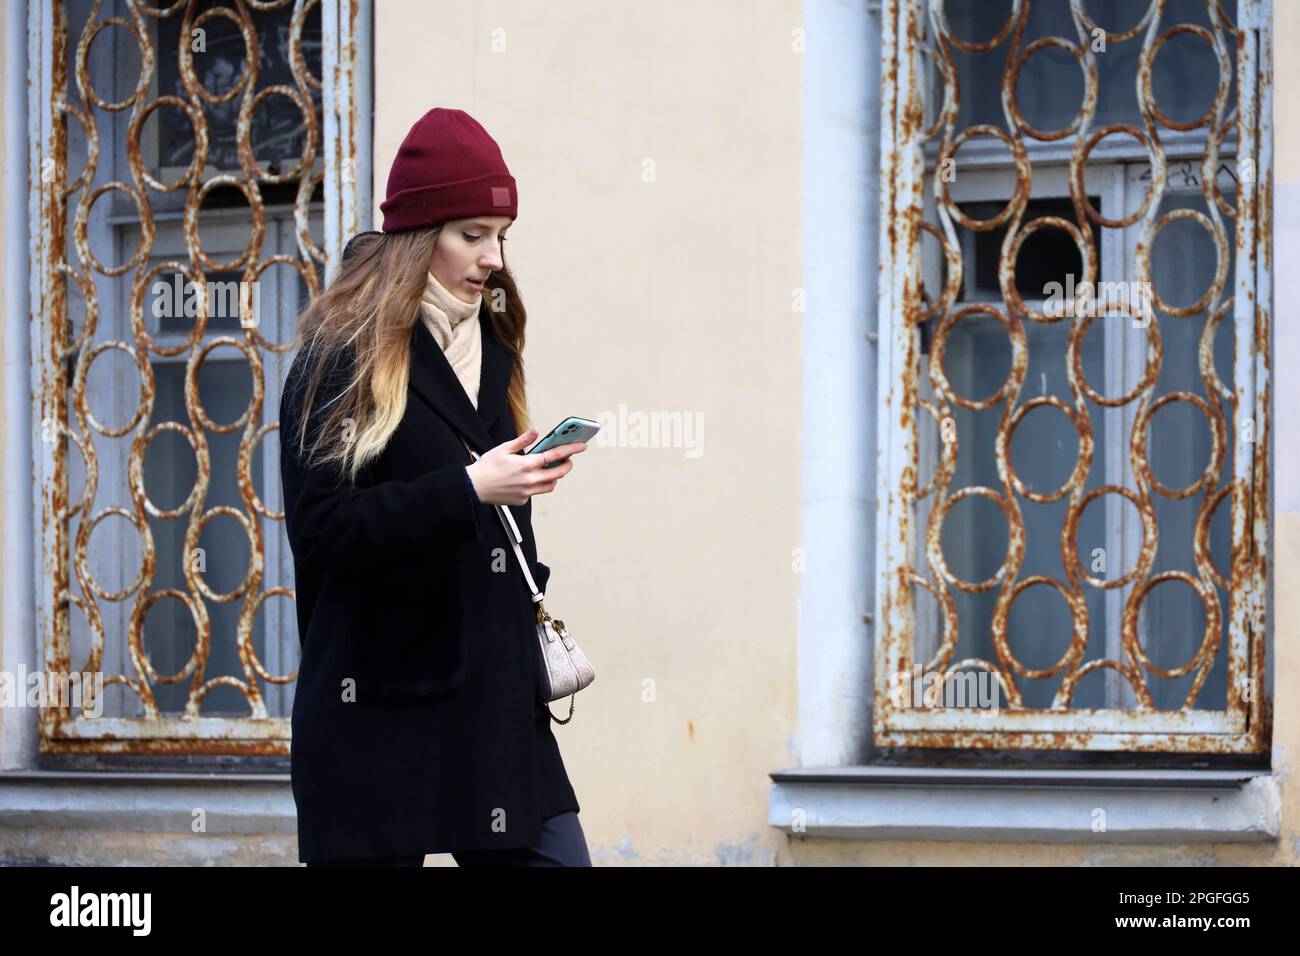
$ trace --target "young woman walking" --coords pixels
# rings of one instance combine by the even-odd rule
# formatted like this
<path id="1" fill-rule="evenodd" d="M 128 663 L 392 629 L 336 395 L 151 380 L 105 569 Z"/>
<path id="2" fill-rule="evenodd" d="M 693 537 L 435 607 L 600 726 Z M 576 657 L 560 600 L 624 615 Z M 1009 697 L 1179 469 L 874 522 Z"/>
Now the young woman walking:
<path id="1" fill-rule="evenodd" d="M 511 506 L 536 585 L 544 592 L 551 570 L 538 560 L 531 524 L 531 496 L 554 491 L 586 444 L 572 443 L 532 457 L 521 454 L 539 434 L 528 424 L 523 363 L 526 313 L 501 251 L 517 211 L 517 188 L 494 139 L 465 111 L 432 109 L 409 130 L 389 174 L 381 232 L 363 233 L 348 243 L 338 275 L 302 314 L 280 410 L 285 525 L 294 563 L 301 658 L 292 713 L 291 778 L 298 815 L 299 859 L 309 865 L 421 865 L 427 852 L 451 852 L 459 865 L 591 865 L 578 814 L 580 809 L 550 726 L 552 712 L 537 697 L 539 654 L 532 597 L 493 505 Z"/>

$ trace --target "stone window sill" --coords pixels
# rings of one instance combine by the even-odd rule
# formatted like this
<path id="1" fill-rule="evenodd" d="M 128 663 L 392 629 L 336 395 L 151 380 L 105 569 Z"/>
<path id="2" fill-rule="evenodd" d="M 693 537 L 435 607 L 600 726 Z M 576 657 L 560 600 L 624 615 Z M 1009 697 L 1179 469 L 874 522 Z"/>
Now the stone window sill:
<path id="1" fill-rule="evenodd" d="M 861 766 L 830 768 L 800 768 L 772 771 L 768 824 L 794 836 L 862 840 L 923 840 L 995 842 L 1103 842 L 1128 844 L 1245 843 L 1277 840 L 1281 827 L 1281 781 L 1274 773 L 1257 770 L 954 769 Z"/>
<path id="2" fill-rule="evenodd" d="M 153 833 L 192 833 L 195 809 L 204 810 L 206 832 L 234 834 L 283 834 L 296 836 L 296 808 L 288 774 L 72 771 L 16 771 L 0 773 L 0 828 L 91 830 L 111 829 Z"/>

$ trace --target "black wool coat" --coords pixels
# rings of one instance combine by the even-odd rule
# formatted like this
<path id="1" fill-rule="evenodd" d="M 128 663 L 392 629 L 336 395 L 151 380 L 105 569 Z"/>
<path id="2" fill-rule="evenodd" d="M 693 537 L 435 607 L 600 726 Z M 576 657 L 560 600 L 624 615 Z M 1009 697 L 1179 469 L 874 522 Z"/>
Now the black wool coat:
<path id="1" fill-rule="evenodd" d="M 567 810 L 580 810 L 551 728 L 549 709 L 537 701 L 538 651 L 533 601 L 505 530 L 492 506 L 477 502 L 464 470 L 471 460 L 457 432 L 480 454 L 518 435 L 506 398 L 514 356 L 495 335 L 485 303 L 480 315 L 483 366 L 477 410 L 423 320 L 412 331 L 410 377 L 405 414 L 383 452 L 360 472 L 355 487 L 326 467 L 304 468 L 297 455 L 296 430 L 301 406 L 302 352 L 293 362 L 281 404 L 281 471 L 286 531 L 293 556 L 301 657 L 292 712 L 291 775 L 297 810 L 300 862 L 537 845 L 542 818 Z M 529 503 L 512 509 L 535 581 L 544 592 L 551 570 L 537 560 Z M 316 390 L 311 428 L 324 418 L 320 408 L 342 388 L 347 362 L 338 362 Z"/>

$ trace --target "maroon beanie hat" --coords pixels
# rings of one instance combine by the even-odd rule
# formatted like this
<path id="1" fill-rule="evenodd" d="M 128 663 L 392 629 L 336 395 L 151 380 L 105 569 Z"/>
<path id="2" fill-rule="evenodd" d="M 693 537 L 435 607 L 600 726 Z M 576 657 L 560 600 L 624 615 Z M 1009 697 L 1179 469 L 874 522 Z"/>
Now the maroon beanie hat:
<path id="1" fill-rule="evenodd" d="M 449 220 L 484 215 L 517 218 L 517 184 L 506 166 L 498 145 L 478 122 L 461 109 L 433 108 L 420 118 L 407 134 L 390 169 L 385 200 L 381 204 L 384 233 L 389 233 L 434 225 Z"/>

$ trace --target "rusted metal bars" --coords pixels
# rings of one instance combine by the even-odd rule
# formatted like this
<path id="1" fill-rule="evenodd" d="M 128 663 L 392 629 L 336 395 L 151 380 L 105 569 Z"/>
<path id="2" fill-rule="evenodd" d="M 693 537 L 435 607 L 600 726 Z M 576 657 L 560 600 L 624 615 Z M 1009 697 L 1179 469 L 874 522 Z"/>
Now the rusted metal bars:
<path id="1" fill-rule="evenodd" d="M 1266 627 L 1268 438 L 1267 410 L 1271 162 L 1269 9 L 1265 0 L 1239 0 L 1235 26 L 1217 0 L 1206 0 L 1210 29 L 1182 22 L 1161 30 L 1164 0 L 1151 0 L 1139 22 L 1123 32 L 1108 33 L 1090 20 L 1084 0 L 1067 0 L 1078 40 L 1046 36 L 1021 47 L 1032 0 L 1013 0 L 1011 14 L 990 39 L 975 42 L 952 33 L 942 0 L 888 0 L 883 6 L 880 335 L 875 730 L 877 746 L 1257 752 L 1267 749 Z M 1049 316 L 1022 300 L 1016 281 L 1017 254 L 1027 237 L 1044 228 L 1065 232 L 1078 248 L 1085 283 L 1096 285 L 1100 264 L 1091 226 L 1138 230 L 1132 274 L 1151 291 L 1154 309 L 1177 322 L 1204 315 L 1199 364 L 1208 400 L 1188 390 L 1154 394 L 1164 358 L 1157 317 L 1142 322 L 1130 303 L 1085 315 Z M 934 477 L 919 487 L 918 427 L 950 426 L 952 407 L 1001 412 L 992 450 L 1001 487 L 953 487 L 957 436 L 947 436 Z M 1152 93 L 1152 69 L 1162 45 L 1182 33 L 1209 44 L 1220 67 L 1213 103 L 1200 118 L 1179 122 L 1164 114 Z M 997 320 L 1011 343 L 1011 370 L 1002 388 L 984 400 L 958 395 L 943 371 L 944 346 L 955 325 L 974 316 Z M 985 581 L 961 580 L 945 561 L 940 533 L 952 505 L 976 496 L 994 502 L 1007 521 L 1008 553 L 995 574 Z M 955 204 L 942 171 L 963 143 L 978 136 L 999 139 L 1011 154 L 1016 182 L 1003 212 L 988 219 L 973 220 Z M 1071 423 L 1079 439 L 1075 469 L 1064 485 L 1052 492 L 1033 492 L 1017 474 L 1010 455 L 1011 436 L 1027 414 L 1039 407 L 1055 409 Z M 1182 307 L 1162 300 L 1151 282 L 1151 248 L 1162 230 L 1177 220 L 1195 221 L 1214 241 L 1217 264 L 1202 299 Z M 1015 99 L 1020 70 L 1030 57 L 1050 47 L 1069 52 L 1084 73 L 1084 102 L 1062 129 L 1041 131 L 1025 120 Z M 1192 659 L 1177 667 L 1159 667 L 1146 648 L 1138 625 L 1148 593 L 1168 581 L 1187 585 L 1204 605 L 1205 637 Z M 1186 488 L 1169 488 L 1155 477 L 1148 459 L 1149 424 L 1157 411 L 1179 401 L 1197 408 L 1211 429 L 1209 460 L 1201 477 Z M 1136 139 L 1150 159 L 1149 191 L 1135 212 L 1103 216 L 1089 201 L 1083 180 L 1090 155 L 1101 139 L 1117 134 Z M 1030 669 L 1015 657 L 1008 638 L 1009 608 L 1021 593 L 1034 586 L 1052 587 L 1064 600 L 1073 620 L 1067 650 L 1052 668 Z M 1096 499 L 1130 502 L 1141 516 L 1141 539 L 1132 567 L 1120 576 L 1090 575 L 1078 558 L 1076 540 L 1081 512 Z M 1098 318 L 1130 322 L 1145 332 L 1146 354 L 1136 385 L 1121 395 L 1103 395 L 1086 381 L 1082 364 L 1083 335 Z M 1091 128 L 1097 107 L 1098 68 L 1090 41 L 1100 36 L 1112 44 L 1142 39 L 1136 84 L 1141 123 Z M 984 123 L 956 131 L 960 103 L 953 55 L 988 53 L 1010 38 L 1001 90 L 1006 128 Z M 1026 333 L 1034 324 L 1069 321 L 1066 367 L 1071 400 L 1045 395 L 1017 404 L 1028 361 Z M 1075 220 L 1046 215 L 1024 222 L 1036 147 L 1074 136 L 1069 178 Z M 1161 129 L 1176 135 L 1204 129 L 1202 181 L 1208 214 L 1182 207 L 1160 212 L 1167 181 Z M 955 305 L 964 267 L 955 229 L 985 231 L 1007 227 L 998 265 L 1002 302 Z M 1031 506 L 1069 497 L 1059 542 L 1066 580 L 1036 574 L 1018 580 L 1026 545 L 1020 500 Z M 1094 450 L 1090 404 L 1105 409 L 1132 408 L 1127 448 L 1133 486 L 1110 483 L 1085 489 Z M 1154 571 L 1158 534 L 1156 501 L 1200 497 L 1192 544 L 1196 571 Z M 1002 692 L 1000 711 L 921 705 L 912 697 L 900 703 L 894 692 L 935 670 L 943 685 L 980 672 Z M 996 592 L 991 638 L 996 658 L 959 657 L 953 592 Z M 1105 622 L 1121 639 L 1106 646 L 1122 655 L 1084 660 L 1089 631 L 1087 589 L 1125 589 L 1120 620 Z M 1216 584 L 1230 591 L 1227 705 L 1221 710 L 1193 706 L 1221 647 L 1221 613 Z M 1098 670 L 1127 684 L 1135 695 L 1132 709 L 1076 707 L 1072 699 L 1079 680 Z M 1216 508 L 1231 494 L 1231 567 L 1226 582 L 1209 556 L 1209 525 Z M 921 288 L 921 234 L 938 239 L 947 270 L 943 289 L 928 308 Z M 1229 314 L 1235 326 L 1234 387 L 1227 389 L 1214 371 L 1213 330 Z M 1240 180 L 1234 209 L 1216 184 L 1220 148 L 1234 123 Z M 929 129 L 923 125 L 921 54 L 934 61 L 942 86 L 941 108 Z M 1147 681 L 1192 676 L 1183 707 L 1156 709 Z M 924 142 L 939 138 L 933 185 L 938 225 L 923 221 Z M 917 634 L 916 588 L 929 592 L 941 610 L 943 635 Z M 1059 676 L 1060 684 L 1050 708 L 1028 707 L 1016 683 Z M 1225 36 L 1236 42 L 1237 107 L 1229 114 L 1230 61 Z M 919 326 L 929 318 L 938 322 L 927 356 L 919 347 Z M 917 551 L 917 505 L 929 498 L 923 551 Z M 1228 254 L 1237 256 L 1233 296 L 1225 296 Z M 1233 478 L 1220 490 L 1217 476 L 1230 449 Z M 1235 247 L 1229 248 L 1221 213 L 1235 216 Z M 1230 430 L 1219 399 L 1238 410 Z M 921 394 L 923 375 L 933 388 L 932 400 Z"/>
<path id="2" fill-rule="evenodd" d="M 46 753 L 288 754 L 289 720 L 270 716 L 261 687 L 291 684 L 297 673 L 271 674 L 253 646 L 253 619 L 270 597 L 292 598 L 290 588 L 264 586 L 262 519 L 283 520 L 256 495 L 251 468 L 252 452 L 279 423 L 261 423 L 265 387 L 263 357 L 284 351 L 287 345 L 264 338 L 245 293 L 271 265 L 291 266 L 312 296 L 320 290 L 316 267 L 338 262 L 345 241 L 369 220 L 369 0 L 235 0 L 227 7 L 181 0 L 162 6 L 131 0 L 115 4 L 124 15 L 102 16 L 103 0 L 93 0 L 79 37 L 69 37 L 68 3 L 58 0 L 29 6 L 29 62 L 32 302 L 34 503 L 38 525 L 36 621 L 47 673 L 101 672 L 110 643 L 125 648 L 128 667 L 103 677 L 134 700 L 140 715 L 91 715 L 87 706 L 40 710 L 40 747 Z M 144 488 L 143 457 L 152 440 L 166 430 L 181 434 L 195 455 L 197 480 L 185 502 L 172 510 L 156 507 Z M 214 423 L 202 406 L 197 375 L 210 351 L 223 345 L 240 351 L 254 383 L 250 404 L 235 422 Z M 140 373 L 139 405 L 125 426 L 110 427 L 96 420 L 86 384 L 93 361 L 111 349 L 130 357 Z M 215 593 L 188 555 L 195 553 L 205 525 L 218 516 L 234 519 L 248 539 L 248 566 L 243 580 L 231 593 Z M 166 271 L 183 275 L 199 289 L 192 333 L 180 345 L 164 345 L 150 336 L 143 314 L 146 289 Z M 182 602 L 194 622 L 195 644 L 189 660 L 177 674 L 158 673 L 143 643 L 145 617 L 163 599 Z M 246 199 L 249 239 L 241 255 L 224 262 L 209 257 L 199 239 L 199 223 L 205 198 L 222 187 L 238 189 Z M 139 537 L 142 564 L 129 585 L 118 592 L 105 589 L 91 571 L 91 534 L 107 517 L 122 517 Z M 194 132 L 193 159 L 179 179 L 162 183 L 141 142 L 143 124 L 163 106 L 184 112 Z M 253 113 L 286 98 L 301 119 L 302 154 L 277 173 L 258 161 L 252 139 Z M 207 88 L 195 67 L 192 34 L 223 19 L 243 38 L 242 72 L 223 93 Z M 96 77 L 117 74 L 122 58 L 106 71 L 89 69 L 92 48 L 107 41 L 111 27 L 137 44 L 140 72 L 130 96 L 113 103 L 96 87 Z M 91 216 L 104 217 L 119 194 L 129 198 L 139 230 L 134 249 L 118 264 L 101 263 L 91 248 Z M 189 421 L 148 425 L 155 398 L 152 356 L 186 356 L 184 392 Z M 300 256 L 262 254 L 267 218 L 261 189 L 287 183 L 296 185 L 293 215 Z M 242 507 L 203 507 L 212 475 L 207 432 L 240 434 L 235 471 Z M 261 44 L 253 14 L 288 16 L 287 56 L 294 83 L 257 86 Z M 149 265 L 156 238 L 152 199 L 185 188 L 182 220 L 187 259 Z M 147 518 L 185 521 L 181 588 L 150 589 L 158 559 Z M 240 335 L 205 336 L 209 317 L 207 272 L 240 272 Z M 236 101 L 235 133 L 239 167 L 209 174 L 211 133 L 205 108 Z M 123 455 L 100 456 L 97 444 L 129 440 L 129 504 L 99 506 L 100 462 L 122 461 Z M 172 16 L 180 21 L 177 65 L 186 96 L 156 95 L 159 24 Z M 95 339 L 102 312 L 121 297 L 100 299 L 95 280 L 129 284 L 129 339 Z M 200 712 L 204 696 L 219 687 L 234 687 L 247 702 L 248 717 L 211 717 Z M 323 75 L 312 76 L 303 53 L 304 23 L 315 5 L 322 16 Z M 241 602 L 237 633 L 214 635 L 206 609 L 206 602 Z M 205 674 L 214 640 L 234 641 L 240 674 Z M 188 683 L 182 714 L 164 713 L 154 699 L 155 684 Z M 324 179 L 325 236 L 319 245 L 309 231 L 311 194 Z M 121 156 L 100 153 L 101 144 L 124 155 L 133 181 L 96 184 L 97 168 L 112 170 Z M 79 126 L 87 147 L 81 170 L 69 170 L 68 121 Z M 100 609 L 109 602 L 132 602 L 124 634 L 111 629 Z M 91 638 L 87 655 L 74 661 L 72 614 L 83 614 Z M 70 500 L 68 455 L 76 448 L 87 474 L 77 501 Z M 74 340 L 68 302 L 73 289 L 85 303 L 82 327 Z M 321 90 L 322 109 L 313 106 L 313 88 Z M 115 124 L 128 109 L 125 136 Z M 67 88 L 71 65 L 76 89 Z M 70 225 L 74 255 L 67 254 Z"/>

